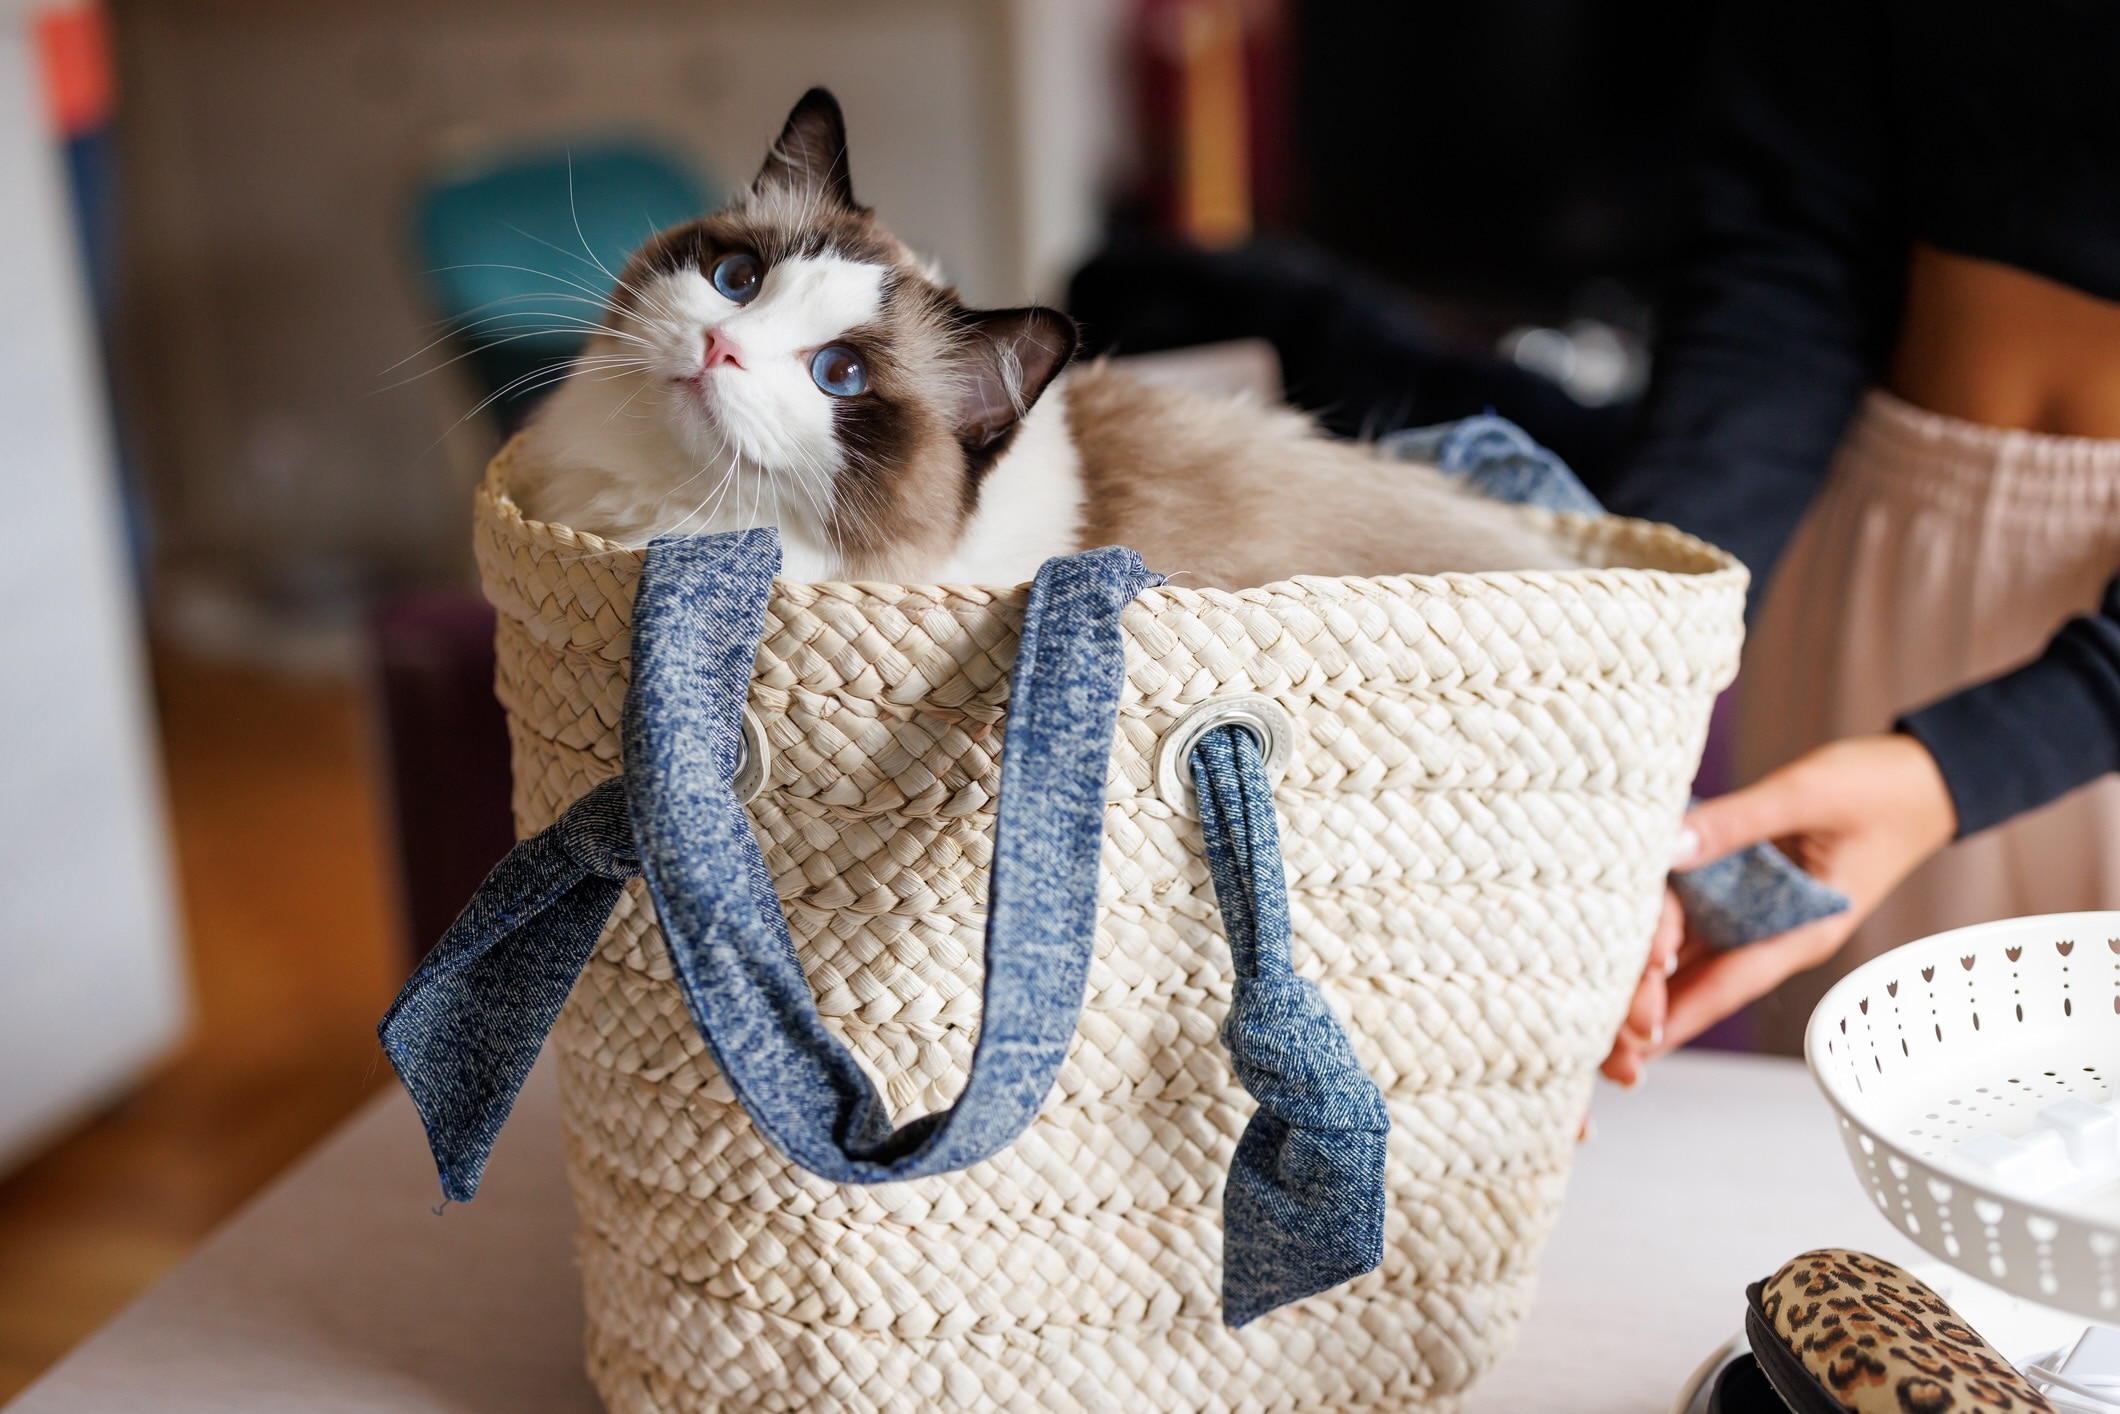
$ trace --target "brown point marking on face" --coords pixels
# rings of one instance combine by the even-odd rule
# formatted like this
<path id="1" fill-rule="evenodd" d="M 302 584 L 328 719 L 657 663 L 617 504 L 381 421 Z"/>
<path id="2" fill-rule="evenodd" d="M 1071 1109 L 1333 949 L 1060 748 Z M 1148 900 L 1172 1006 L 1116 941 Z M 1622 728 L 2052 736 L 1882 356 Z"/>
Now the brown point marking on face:
<path id="1" fill-rule="evenodd" d="M 869 373 L 868 392 L 833 402 L 833 426 L 845 460 L 835 481 L 827 533 L 851 575 L 891 579 L 895 565 L 946 556 L 976 509 L 981 479 L 1015 441 L 1022 415 L 1072 357 L 1077 342 L 1073 323 L 1051 309 L 980 311 L 967 307 L 956 290 L 929 277 L 916 255 L 852 198 L 841 110 L 828 92 L 814 89 L 797 104 L 753 184 L 725 209 L 656 235 L 628 262 L 607 324 L 637 314 L 645 283 L 656 277 L 691 270 L 710 280 L 715 262 L 734 252 L 754 254 L 767 268 L 790 259 L 832 257 L 885 269 L 882 304 L 873 320 L 836 338 L 860 354 Z M 1006 407 L 995 407 L 992 375 L 1004 364 L 1017 381 Z"/>
<path id="2" fill-rule="evenodd" d="M 886 280 L 885 297 L 877 321 L 842 338 L 861 353 L 869 370 L 869 392 L 834 404 L 834 428 L 846 458 L 836 485 L 834 531 L 842 557 L 881 573 L 904 551 L 916 550 L 931 556 L 955 543 L 968 516 L 963 489 L 969 479 L 949 416 L 953 347 L 949 331 L 952 314 L 961 307 L 953 292 L 935 285 L 908 264 L 897 266 Z"/>

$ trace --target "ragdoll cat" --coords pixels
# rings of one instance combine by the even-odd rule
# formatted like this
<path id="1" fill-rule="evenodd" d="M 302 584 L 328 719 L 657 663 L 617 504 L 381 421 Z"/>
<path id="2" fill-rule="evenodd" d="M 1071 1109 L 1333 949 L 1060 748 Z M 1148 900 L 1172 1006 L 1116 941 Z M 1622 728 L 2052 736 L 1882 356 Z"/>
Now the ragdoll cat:
<path id="1" fill-rule="evenodd" d="M 1079 336 L 1067 316 L 1047 308 L 972 310 L 853 198 L 840 107 L 820 88 L 799 101 L 750 189 L 724 210 L 657 235 L 627 265 L 599 334 L 528 428 L 514 458 L 510 490 L 527 515 L 637 546 L 660 534 L 778 525 L 790 578 L 1020 584 L 1049 556 L 1103 544 L 1128 544 L 1181 584 L 1235 588 L 1299 575 L 1569 568 L 1582 562 L 1523 516 L 1457 488 L 1439 473 L 1326 437 L 1303 415 L 1136 382 L 1104 362 L 1067 370 Z"/>

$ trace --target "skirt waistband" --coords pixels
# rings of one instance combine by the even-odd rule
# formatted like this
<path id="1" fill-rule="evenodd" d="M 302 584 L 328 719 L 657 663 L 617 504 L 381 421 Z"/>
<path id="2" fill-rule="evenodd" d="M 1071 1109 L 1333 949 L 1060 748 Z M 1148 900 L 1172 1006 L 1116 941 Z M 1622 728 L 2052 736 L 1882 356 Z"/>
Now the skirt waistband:
<path id="1" fill-rule="evenodd" d="M 1921 409 L 1882 390 L 1870 391 L 1847 435 L 1834 473 L 1899 498 L 1957 514 L 2047 519 L 2057 517 L 2086 518 L 2101 524 L 2120 524 L 2120 440 L 2059 435 L 1989 427 Z"/>

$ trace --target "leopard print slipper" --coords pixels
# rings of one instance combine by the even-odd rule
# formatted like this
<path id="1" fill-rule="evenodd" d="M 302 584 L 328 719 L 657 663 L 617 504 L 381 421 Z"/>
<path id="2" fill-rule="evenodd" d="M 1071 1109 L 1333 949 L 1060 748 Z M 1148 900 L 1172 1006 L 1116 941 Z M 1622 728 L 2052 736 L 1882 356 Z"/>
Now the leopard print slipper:
<path id="1" fill-rule="evenodd" d="M 1821 1249 L 1802 1254 L 1748 1291 L 1747 1335 L 1761 1373 L 1787 1408 L 1801 1414 L 2056 1414 L 2051 1403 L 1926 1285 L 1882 1258 L 1844 1249 Z"/>

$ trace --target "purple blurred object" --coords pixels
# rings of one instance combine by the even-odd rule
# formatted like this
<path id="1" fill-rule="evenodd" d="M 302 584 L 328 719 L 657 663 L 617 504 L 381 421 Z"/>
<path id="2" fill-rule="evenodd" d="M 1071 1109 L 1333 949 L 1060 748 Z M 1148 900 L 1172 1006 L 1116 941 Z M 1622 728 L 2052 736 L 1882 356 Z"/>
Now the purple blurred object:
<path id="1" fill-rule="evenodd" d="M 1741 680 L 1733 683 L 1718 696 L 1712 711 L 1702 762 L 1693 786 L 1693 795 L 1708 800 L 1733 788 L 1731 755 L 1733 750 L 1732 736 Z M 1758 1028 L 1749 1005 L 1716 1023 L 1686 1044 L 1692 1047 L 1719 1051 L 1756 1052 Z"/>
<path id="2" fill-rule="evenodd" d="M 374 687 L 382 728 L 409 972 L 443 934 L 485 877 L 515 843 L 509 739 L 504 714 L 494 694 L 494 610 L 473 592 L 434 591 L 398 596 L 376 607 L 368 624 Z"/>
<path id="3" fill-rule="evenodd" d="M 1718 696 L 1712 710 L 1702 760 L 1692 787 L 1692 794 L 1706 801 L 1727 792 L 1735 787 L 1733 763 L 1735 720 L 1742 683 L 1740 679 L 1735 681 Z"/>

